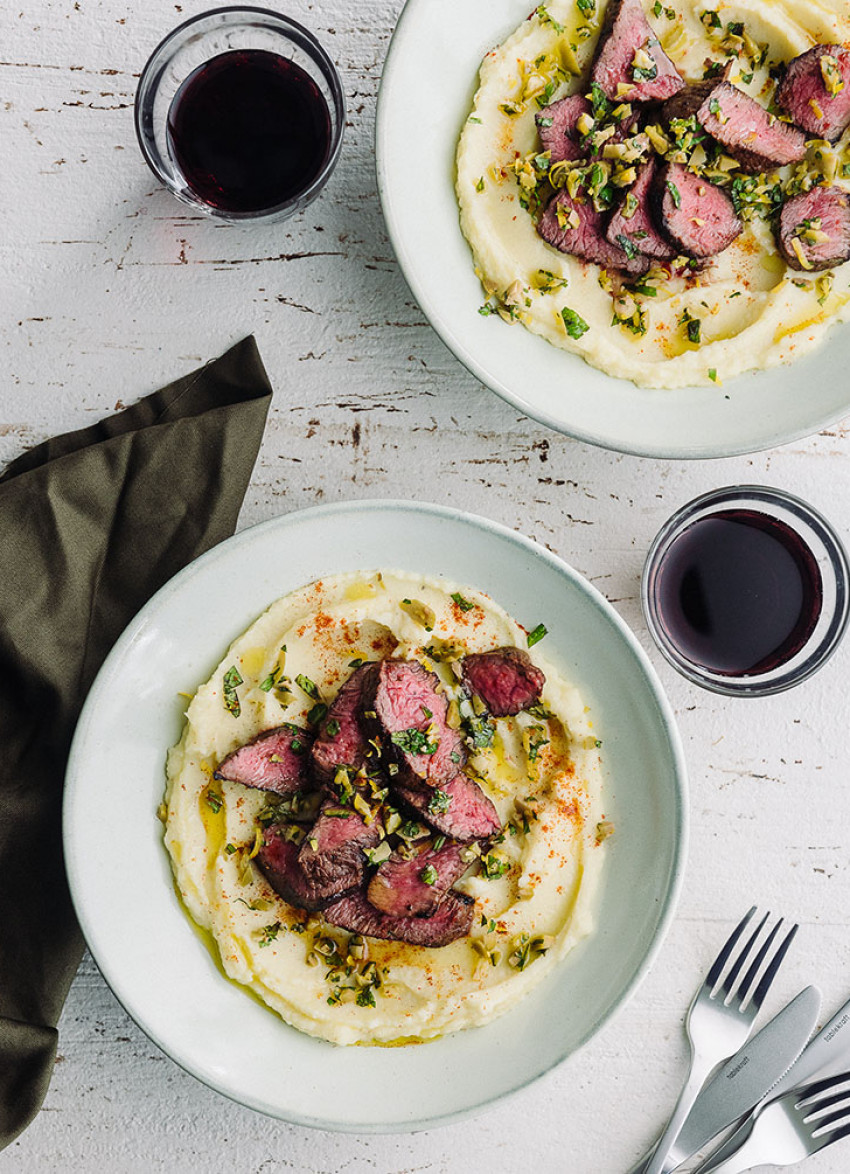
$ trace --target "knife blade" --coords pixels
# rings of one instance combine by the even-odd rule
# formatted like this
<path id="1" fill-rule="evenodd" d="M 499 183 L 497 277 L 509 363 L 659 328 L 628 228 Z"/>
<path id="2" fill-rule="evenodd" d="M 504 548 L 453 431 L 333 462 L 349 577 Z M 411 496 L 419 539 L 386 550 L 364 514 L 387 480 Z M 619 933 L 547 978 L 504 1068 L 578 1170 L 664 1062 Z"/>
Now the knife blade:
<path id="1" fill-rule="evenodd" d="M 763 1107 L 776 1097 L 816 1077 L 821 1078 L 840 1074 L 850 1067 L 850 1031 L 844 1029 L 850 1027 L 850 1000 L 848 1000 L 829 1022 L 809 1044 L 795 1064 L 758 1104 L 755 1109 L 718 1150 L 714 1152 L 695 1170 L 693 1174 L 707 1174 L 742 1146 L 751 1132 L 756 1117 Z"/>
<path id="2" fill-rule="evenodd" d="M 757 1104 L 784 1076 L 802 1053 L 816 1026 L 821 1004 L 821 991 L 810 985 L 802 991 L 757 1034 L 740 1049 L 706 1085 L 697 1098 L 664 1164 L 663 1174 L 668 1174 L 696 1153 L 721 1132 L 737 1122 Z"/>

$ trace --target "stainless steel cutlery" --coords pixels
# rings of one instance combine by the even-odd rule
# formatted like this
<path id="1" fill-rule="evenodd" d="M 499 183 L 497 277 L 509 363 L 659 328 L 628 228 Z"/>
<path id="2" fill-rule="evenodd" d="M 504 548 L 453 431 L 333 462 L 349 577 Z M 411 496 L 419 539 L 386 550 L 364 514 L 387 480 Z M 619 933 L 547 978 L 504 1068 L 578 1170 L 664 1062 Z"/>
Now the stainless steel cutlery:
<path id="1" fill-rule="evenodd" d="M 748 1038 L 759 1010 L 797 930 L 796 925 L 775 945 L 782 923 L 778 922 L 758 945 L 769 917 L 768 913 L 740 946 L 756 912 L 754 906 L 736 927 L 721 950 L 693 1001 L 686 1017 L 686 1029 L 691 1049 L 690 1069 L 668 1125 L 649 1158 L 638 1169 L 647 1174 L 666 1174 L 679 1163 L 669 1164 L 668 1155 L 703 1085 L 716 1066 L 735 1054 Z"/>

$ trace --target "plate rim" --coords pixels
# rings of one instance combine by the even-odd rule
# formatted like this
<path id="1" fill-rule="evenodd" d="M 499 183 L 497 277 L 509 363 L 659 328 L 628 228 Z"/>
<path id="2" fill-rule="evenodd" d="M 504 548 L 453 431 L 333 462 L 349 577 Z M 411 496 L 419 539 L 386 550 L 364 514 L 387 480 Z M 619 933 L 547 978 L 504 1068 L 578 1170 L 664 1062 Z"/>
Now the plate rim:
<path id="1" fill-rule="evenodd" d="M 62 803 L 62 839 L 66 870 L 73 906 L 89 952 L 110 990 L 134 1023 L 169 1059 L 200 1082 L 235 1103 L 294 1125 L 345 1134 L 403 1134 L 455 1124 L 511 1099 L 576 1057 L 598 1032 L 609 1026 L 626 1006 L 655 963 L 675 915 L 684 881 L 689 843 L 688 774 L 684 750 L 672 706 L 655 669 L 636 636 L 606 597 L 570 564 L 524 534 L 491 519 L 452 507 L 418 500 L 392 499 L 357 499 L 309 507 L 274 516 L 240 530 L 183 567 L 156 592 L 126 626 L 101 666 L 82 707 L 69 752 Z M 675 786 L 674 839 L 669 881 L 650 946 L 629 982 L 602 1018 L 590 1024 L 575 1047 L 548 1067 L 506 1093 L 497 1093 L 458 1110 L 400 1123 L 374 1121 L 356 1124 L 297 1113 L 264 1103 L 260 1098 L 244 1099 L 185 1058 L 179 1059 L 145 1022 L 144 1010 L 125 997 L 113 965 L 92 944 L 92 925 L 79 890 L 74 835 L 76 794 L 82 777 L 78 762 L 102 692 L 107 687 L 114 665 L 118 665 L 161 606 L 227 551 L 252 543 L 256 535 L 321 518 L 369 513 L 422 514 L 484 530 L 543 560 L 577 587 L 614 627 L 635 658 L 643 674 L 667 740 Z"/>
<path id="2" fill-rule="evenodd" d="M 838 424 L 850 414 L 850 398 L 844 407 L 826 413 L 811 423 L 789 432 L 778 430 L 757 440 L 735 444 L 692 444 L 678 447 L 643 443 L 634 447 L 624 440 L 611 440 L 592 430 L 557 419 L 544 409 L 529 403 L 519 392 L 512 390 L 482 366 L 440 313 L 439 308 L 425 291 L 407 251 L 395 212 L 395 203 L 392 197 L 387 145 L 388 133 L 387 126 L 393 106 L 391 91 L 394 82 L 400 48 L 407 35 L 407 26 L 421 10 L 426 10 L 427 0 L 406 0 L 391 37 L 379 84 L 374 133 L 375 164 L 378 193 L 389 238 L 404 278 L 430 326 L 457 360 L 485 387 L 528 417 L 556 432 L 604 450 L 640 458 L 689 461 L 737 458 L 768 451 L 806 439 Z M 770 375 L 771 369 L 758 372 L 746 372 L 730 381 L 730 385 L 753 374 Z M 668 393 L 663 389 L 638 389 L 661 396 Z M 569 357 L 585 365 L 580 356 L 567 353 Z"/>

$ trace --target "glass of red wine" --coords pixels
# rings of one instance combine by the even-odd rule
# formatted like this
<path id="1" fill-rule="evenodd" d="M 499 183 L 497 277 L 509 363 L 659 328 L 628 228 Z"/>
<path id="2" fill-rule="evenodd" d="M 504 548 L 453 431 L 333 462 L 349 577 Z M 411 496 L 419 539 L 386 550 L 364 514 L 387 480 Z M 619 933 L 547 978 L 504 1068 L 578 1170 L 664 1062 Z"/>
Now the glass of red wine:
<path id="1" fill-rule="evenodd" d="M 643 608 L 651 634 L 668 661 L 693 683 L 719 693 L 737 696 L 764 696 L 788 690 L 816 672 L 839 646 L 848 622 L 850 569 L 843 543 L 828 521 L 811 506 L 783 490 L 758 486 L 735 486 L 714 491 L 692 501 L 673 516 L 657 536 L 646 561 L 642 583 Z"/>
<path id="2" fill-rule="evenodd" d="M 324 187 L 339 157 L 345 122 L 345 99 L 336 67 L 310 31 L 284 15 L 266 9 L 240 6 L 215 9 L 190 19 L 171 32 L 154 51 L 141 74 L 135 105 L 136 129 L 142 152 L 157 178 L 181 200 L 209 216 L 228 221 L 279 221 L 306 207 Z"/>

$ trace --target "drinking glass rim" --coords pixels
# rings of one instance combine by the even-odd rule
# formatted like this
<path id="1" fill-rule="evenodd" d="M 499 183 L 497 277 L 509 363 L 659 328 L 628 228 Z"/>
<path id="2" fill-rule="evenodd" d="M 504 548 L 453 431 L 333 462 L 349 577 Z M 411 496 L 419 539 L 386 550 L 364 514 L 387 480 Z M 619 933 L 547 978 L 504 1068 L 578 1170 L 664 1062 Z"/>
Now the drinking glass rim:
<path id="1" fill-rule="evenodd" d="M 291 17 L 272 9 L 251 5 L 225 5 L 205 10 L 187 18 L 163 36 L 148 57 L 139 76 L 134 103 L 134 126 L 139 147 L 149 168 L 158 180 L 177 198 L 212 218 L 225 222 L 239 222 L 273 219 L 296 205 L 307 204 L 326 182 L 337 163 L 342 146 L 347 110 L 345 95 L 338 69 L 316 36 L 306 27 Z M 152 154 L 142 127 L 143 97 L 154 87 L 150 81 L 150 75 L 169 45 L 201 21 L 223 15 L 259 15 L 280 21 L 306 42 L 305 50 L 321 69 L 330 90 L 336 116 L 328 156 L 321 170 L 305 189 L 281 203 L 258 211 L 242 212 L 224 211 L 208 206 L 201 200 L 188 201 L 160 166 L 157 157 Z"/>

